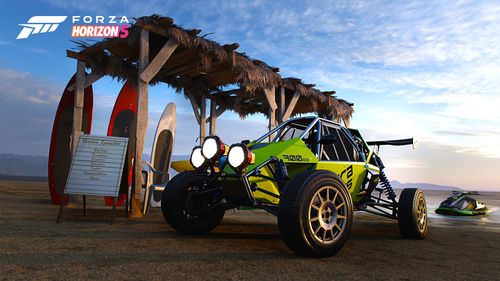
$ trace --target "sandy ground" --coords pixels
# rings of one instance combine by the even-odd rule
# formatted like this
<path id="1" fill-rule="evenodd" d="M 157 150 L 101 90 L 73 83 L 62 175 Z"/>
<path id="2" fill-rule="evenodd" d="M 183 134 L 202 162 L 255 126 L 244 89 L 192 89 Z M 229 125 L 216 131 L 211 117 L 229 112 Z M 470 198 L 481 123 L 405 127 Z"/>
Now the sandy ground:
<path id="1" fill-rule="evenodd" d="M 323 259 L 303 258 L 292 253 L 281 240 L 276 221 L 272 215 L 259 211 L 228 211 L 222 224 L 212 233 L 202 236 L 184 236 L 177 233 L 164 222 L 159 210 L 155 209 L 146 217 L 138 220 L 126 219 L 120 211 L 114 225 L 109 224 L 110 210 L 101 206 L 102 198 L 90 199 L 88 216 L 84 217 L 80 208 L 68 209 L 63 224 L 55 224 L 58 207 L 50 204 L 46 183 L 0 181 L 0 280 L 33 279 L 60 279 L 181 280 L 407 280 L 498 280 L 500 273 L 500 225 L 476 223 L 469 221 L 456 221 L 444 223 L 442 219 L 431 218 L 428 239 L 421 241 L 400 239 L 397 222 L 362 213 L 356 215 L 350 239 L 344 248 L 334 257 Z"/>

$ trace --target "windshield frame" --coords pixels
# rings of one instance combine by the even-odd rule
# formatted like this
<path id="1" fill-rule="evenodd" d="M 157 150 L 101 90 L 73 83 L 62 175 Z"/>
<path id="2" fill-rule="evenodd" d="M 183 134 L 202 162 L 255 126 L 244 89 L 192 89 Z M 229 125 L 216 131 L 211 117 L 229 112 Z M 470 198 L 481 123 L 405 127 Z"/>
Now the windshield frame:
<path id="1" fill-rule="evenodd" d="M 298 138 L 302 139 L 314 126 L 317 123 L 319 119 L 320 118 L 311 116 L 312 117 L 301 117 L 290 119 L 276 127 L 262 136 L 253 142 L 256 143 L 260 143 L 271 135 L 283 129 L 283 127 L 288 126 L 289 123 L 299 120 L 304 119 L 311 119 L 311 122 L 298 137 Z M 275 142 L 279 141 L 277 139 L 278 135 L 277 135 L 273 137 L 272 141 L 268 141 L 271 142 Z"/>

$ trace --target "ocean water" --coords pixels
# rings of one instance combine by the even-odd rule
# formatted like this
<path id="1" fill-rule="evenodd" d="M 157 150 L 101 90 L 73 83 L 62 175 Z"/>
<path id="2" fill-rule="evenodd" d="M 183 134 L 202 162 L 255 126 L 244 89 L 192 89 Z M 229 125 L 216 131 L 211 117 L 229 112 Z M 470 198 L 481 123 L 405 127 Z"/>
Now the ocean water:
<path id="1" fill-rule="evenodd" d="M 452 194 L 450 191 L 444 191 L 429 190 L 424 191 L 428 209 L 428 215 L 431 225 L 437 225 L 454 227 L 458 225 L 463 226 L 472 226 L 490 229 L 500 231 L 500 192 L 479 192 L 479 195 L 473 195 L 472 197 L 484 203 L 491 211 L 488 215 L 470 216 L 449 216 L 436 214 L 435 209 L 439 207 L 439 204 Z"/>

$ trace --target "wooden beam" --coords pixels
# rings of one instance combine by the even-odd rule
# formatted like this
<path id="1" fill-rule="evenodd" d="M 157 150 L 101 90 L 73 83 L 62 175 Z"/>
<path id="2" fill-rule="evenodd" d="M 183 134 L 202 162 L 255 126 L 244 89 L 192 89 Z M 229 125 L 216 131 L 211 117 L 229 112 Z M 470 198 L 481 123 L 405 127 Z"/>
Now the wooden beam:
<path id="1" fill-rule="evenodd" d="M 202 94 L 201 98 L 200 109 L 200 144 L 202 144 L 203 140 L 206 136 L 206 98 L 205 94 Z"/>
<path id="2" fill-rule="evenodd" d="M 75 59 L 81 61 L 85 62 L 87 61 L 87 57 L 81 53 L 70 50 L 66 50 L 67 56 L 67 57 Z"/>
<path id="3" fill-rule="evenodd" d="M 169 60 L 165 63 L 164 67 L 170 69 L 178 66 L 182 64 L 186 61 L 190 61 L 194 59 L 194 58 L 198 58 L 198 51 L 195 49 L 182 49 L 182 50 L 178 47 L 177 49 Z"/>
<path id="4" fill-rule="evenodd" d="M 215 118 L 221 117 L 219 116 L 222 115 L 226 110 L 226 108 L 222 106 L 218 106 L 215 112 L 215 116 L 216 116 Z M 211 110 L 211 115 L 207 118 L 206 122 L 210 122 L 210 118 L 212 118 L 212 116 L 213 112 Z M 212 100 L 213 102 L 213 99 Z"/>
<path id="5" fill-rule="evenodd" d="M 274 111 L 277 109 L 277 106 L 275 98 L 275 88 L 273 87 L 269 89 L 265 89 L 264 92 L 265 95 L 268 103 L 271 109 Z"/>
<path id="6" fill-rule="evenodd" d="M 279 116 L 278 120 L 280 124 L 281 123 L 284 121 L 283 118 L 285 110 L 285 89 L 282 85 L 280 88 L 279 95 L 279 107 L 278 105 L 279 112 L 278 116 Z"/>
<path id="7" fill-rule="evenodd" d="M 178 66 L 174 68 L 170 68 L 165 74 L 167 76 L 171 76 L 180 74 L 194 68 L 198 68 L 200 62 L 198 57 L 196 57 L 196 58 L 184 64 L 178 65 Z"/>
<path id="8" fill-rule="evenodd" d="M 272 88 L 264 90 L 265 95 L 269 105 L 269 128 L 268 126 L 270 132 L 275 126 L 276 120 L 276 109 L 277 107 L 275 99 L 275 89 L 273 86 Z M 269 135 L 269 141 L 270 141 L 274 138 L 273 134 Z"/>
<path id="9" fill-rule="evenodd" d="M 210 115 L 209 119 L 210 119 L 209 135 L 215 135 L 216 131 L 216 127 L 217 109 L 217 104 L 215 100 L 210 100 Z"/>
<path id="10" fill-rule="evenodd" d="M 148 82 L 138 78 L 138 90 L 137 113 L 135 125 L 135 134 L 133 137 L 133 145 L 135 146 L 134 167 L 134 176 L 131 217 L 142 217 L 141 206 L 142 167 L 141 160 L 144 147 L 144 142 L 146 134 L 148 119 Z M 138 74 L 144 72 L 149 63 L 149 31 L 141 28 L 139 47 L 139 65 Z"/>
<path id="11" fill-rule="evenodd" d="M 164 45 L 152 61 L 148 64 L 146 70 L 142 71 L 139 78 L 145 82 L 149 82 L 159 71 L 164 65 L 167 60 L 168 60 L 179 44 L 174 38 L 170 38 Z"/>
<path id="12" fill-rule="evenodd" d="M 140 27 L 145 30 L 150 31 L 159 35 L 161 35 L 168 38 L 169 36 L 169 35 L 165 28 L 161 27 L 157 25 L 148 24 L 136 23 L 135 25 Z"/>
<path id="13" fill-rule="evenodd" d="M 192 93 L 188 91 L 187 94 L 188 97 L 192 106 L 195 117 L 198 124 L 200 125 L 200 117 L 199 106 L 195 98 Z"/>
<path id="14" fill-rule="evenodd" d="M 97 81 L 104 76 L 103 74 L 99 74 L 95 72 L 85 76 L 85 78 L 84 89 L 91 85 Z M 75 87 L 75 84 L 74 84 L 69 87 L 68 88 L 69 91 L 73 91 Z"/>
<path id="15" fill-rule="evenodd" d="M 283 122 L 290 118 L 291 114 L 292 114 L 296 104 L 300 96 L 300 92 L 296 91 L 293 96 L 289 103 L 287 108 L 284 114 L 283 113 L 282 122 Z"/>

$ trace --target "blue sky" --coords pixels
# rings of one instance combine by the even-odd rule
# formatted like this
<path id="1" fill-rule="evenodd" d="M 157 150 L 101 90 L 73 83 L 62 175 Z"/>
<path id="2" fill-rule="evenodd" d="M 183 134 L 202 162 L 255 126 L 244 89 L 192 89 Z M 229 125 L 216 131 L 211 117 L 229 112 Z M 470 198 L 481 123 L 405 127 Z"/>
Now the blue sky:
<path id="1" fill-rule="evenodd" d="M 222 43 L 240 43 L 239 50 L 279 68 L 282 75 L 302 78 L 307 83 L 315 83 L 320 90 L 336 90 L 339 97 L 356 103 L 352 126 L 361 129 L 367 139 L 414 137 L 420 142 L 418 148 L 383 148 L 381 152 L 391 178 L 406 182 L 427 182 L 459 186 L 472 189 L 499 189 L 500 175 L 497 171 L 500 164 L 500 48 L 500 3 L 496 1 L 201 1 L 75 1 L 71 0 L 23 1 L 0 1 L 2 24 L 0 28 L 0 139 L 0 152 L 33 155 L 46 155 L 54 113 L 63 88 L 76 69 L 75 61 L 65 57 L 65 50 L 76 47 L 69 37 L 71 24 L 69 19 L 55 32 L 31 37 L 24 40 L 15 40 L 22 27 L 17 26 L 36 15 L 110 15 L 134 17 L 156 13 L 174 18 L 176 24 L 189 28 L 199 28 L 212 39 Z M 154 128 L 164 106 L 172 101 L 178 105 L 178 128 L 175 154 L 188 154 L 195 141 L 197 130 L 190 106 L 184 98 L 165 86 L 151 87 L 148 139 L 145 151 L 149 151 Z M 265 131 L 266 121 L 263 116 L 252 116 L 242 121 L 233 113 L 224 113 L 218 125 L 218 134 L 229 143 L 258 136 Z M 117 82 L 107 78 L 95 83 L 94 134 L 105 134 L 110 113 L 120 86 Z M 234 126 L 245 126 L 246 130 L 234 130 Z"/>

